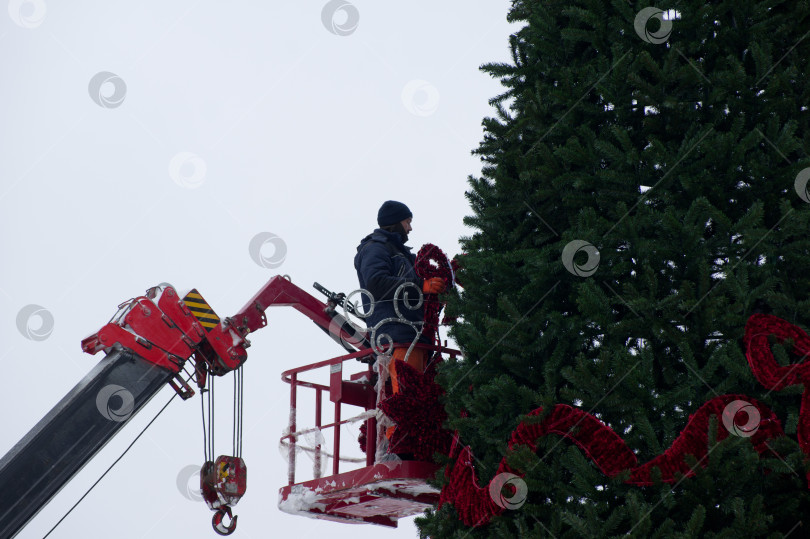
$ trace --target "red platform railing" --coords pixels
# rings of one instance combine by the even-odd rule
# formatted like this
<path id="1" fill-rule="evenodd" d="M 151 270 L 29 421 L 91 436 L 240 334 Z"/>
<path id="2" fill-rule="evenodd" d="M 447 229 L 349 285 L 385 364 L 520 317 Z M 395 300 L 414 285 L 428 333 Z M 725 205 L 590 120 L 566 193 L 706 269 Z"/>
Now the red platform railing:
<path id="1" fill-rule="evenodd" d="M 282 380 L 290 384 L 290 407 L 289 432 L 281 437 L 282 441 L 288 440 L 289 445 L 288 460 L 288 484 L 295 484 L 296 452 L 297 438 L 305 432 L 334 428 L 333 452 L 333 474 L 339 474 L 340 452 L 340 426 L 353 420 L 341 420 L 341 404 L 348 404 L 362 407 L 366 410 L 374 409 L 376 405 L 376 393 L 370 384 L 342 380 L 343 362 L 371 357 L 374 353 L 372 349 L 367 349 L 312 364 L 288 370 L 282 373 Z M 297 403 L 299 386 L 315 390 L 315 425 L 313 429 L 297 432 Z M 366 456 L 366 465 L 373 465 L 376 448 L 376 418 L 368 418 L 367 423 L 367 432 L 372 433 L 367 437 Z M 300 379 L 298 375 L 326 367 L 330 368 L 330 385 L 326 385 Z M 334 405 L 334 422 L 322 425 L 323 392 L 327 392 Z M 321 468 L 322 449 L 319 444 L 314 447 L 314 473 L 316 478 L 320 478 Z M 356 374 L 368 375 L 368 380 L 372 380 L 373 368 L 370 362 L 367 366 L 367 373 L 361 372 Z M 345 387 L 345 383 L 351 383 L 350 387 Z"/>
<path id="2" fill-rule="evenodd" d="M 346 404 L 361 407 L 367 411 L 375 409 L 377 396 L 371 381 L 374 374 L 373 365 L 374 350 L 366 349 L 312 364 L 288 370 L 282 373 L 282 380 L 290 385 L 290 415 L 288 431 L 280 440 L 289 442 L 288 461 L 288 485 L 295 485 L 297 438 L 306 433 L 334 428 L 332 458 L 333 456 L 332 475 L 340 474 L 340 426 L 355 421 L 357 417 L 341 420 L 342 404 Z M 315 393 L 315 424 L 313 428 L 297 432 L 298 420 L 297 413 L 298 387 L 314 389 Z M 366 422 L 365 466 L 375 465 L 376 443 L 376 417 L 367 417 Z M 352 375 L 349 380 L 343 380 L 343 366 L 346 361 L 369 358 L 366 372 L 359 372 Z M 326 367 L 330 368 L 329 385 L 303 380 L 298 375 Z M 323 392 L 328 392 L 330 401 L 334 403 L 334 422 L 322 425 Z M 316 479 L 320 478 L 321 472 L 322 447 L 318 444 L 313 448 L 314 474 Z M 460 354 L 458 350 L 421 344 L 417 344 L 413 347 L 427 349 L 454 357 Z M 362 459 L 342 459 L 345 461 L 362 462 Z M 363 377 L 367 377 L 366 382 L 361 381 Z"/>

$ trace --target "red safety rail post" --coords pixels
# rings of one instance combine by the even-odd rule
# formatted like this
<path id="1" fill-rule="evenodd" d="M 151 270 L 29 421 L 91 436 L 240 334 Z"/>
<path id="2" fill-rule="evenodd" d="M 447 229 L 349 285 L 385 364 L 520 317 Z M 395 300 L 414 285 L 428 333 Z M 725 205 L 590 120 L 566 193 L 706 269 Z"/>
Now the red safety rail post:
<path id="1" fill-rule="evenodd" d="M 339 473 L 340 451 L 340 429 L 338 426 L 341 420 L 341 416 L 340 401 L 335 402 L 335 424 L 336 426 L 334 432 L 334 448 L 333 452 L 334 456 L 333 463 L 333 475 L 337 475 Z"/>
<path id="2" fill-rule="evenodd" d="M 295 445 L 296 419 L 297 409 L 297 373 L 293 373 L 291 376 L 290 411 L 289 422 L 289 435 L 290 441 L 288 457 L 288 484 L 292 486 L 295 482 L 295 466 L 296 462 Z"/>
<path id="3" fill-rule="evenodd" d="M 316 389 L 315 428 L 321 431 L 321 419 L 322 397 L 322 389 Z M 320 478 L 322 474 L 321 465 L 321 445 L 319 442 L 315 448 L 314 462 L 313 467 L 314 476 L 316 479 Z"/>
<path id="4" fill-rule="evenodd" d="M 366 450 L 366 465 L 370 466 L 375 463 L 376 449 L 376 418 L 373 417 L 368 419 L 366 423 L 367 427 Z"/>

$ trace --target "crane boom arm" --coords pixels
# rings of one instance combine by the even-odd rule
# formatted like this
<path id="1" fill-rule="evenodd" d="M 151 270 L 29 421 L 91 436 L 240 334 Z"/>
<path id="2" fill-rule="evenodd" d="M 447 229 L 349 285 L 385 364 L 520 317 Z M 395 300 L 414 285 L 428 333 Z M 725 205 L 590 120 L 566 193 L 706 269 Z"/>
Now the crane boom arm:
<path id="1" fill-rule="evenodd" d="M 112 439 L 122 426 L 170 381 L 174 374 L 145 360 L 128 350 L 114 350 L 103 359 L 41 420 L 0 460 L 0 527 L 0 537 L 13 538 L 108 441 Z"/>

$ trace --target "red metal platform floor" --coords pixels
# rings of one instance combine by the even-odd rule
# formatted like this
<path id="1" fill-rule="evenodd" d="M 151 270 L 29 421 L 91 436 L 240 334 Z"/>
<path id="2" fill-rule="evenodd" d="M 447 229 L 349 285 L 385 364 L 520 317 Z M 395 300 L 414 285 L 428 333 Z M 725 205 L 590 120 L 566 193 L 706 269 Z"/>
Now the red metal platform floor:
<path id="1" fill-rule="evenodd" d="M 438 503 L 440 491 L 427 484 L 427 479 L 432 478 L 438 468 L 436 464 L 414 461 L 402 461 L 395 464 L 379 464 L 361 469 L 283 487 L 279 494 L 279 508 L 287 513 L 327 520 L 349 523 L 371 523 L 396 528 L 398 519 L 418 514 Z"/>

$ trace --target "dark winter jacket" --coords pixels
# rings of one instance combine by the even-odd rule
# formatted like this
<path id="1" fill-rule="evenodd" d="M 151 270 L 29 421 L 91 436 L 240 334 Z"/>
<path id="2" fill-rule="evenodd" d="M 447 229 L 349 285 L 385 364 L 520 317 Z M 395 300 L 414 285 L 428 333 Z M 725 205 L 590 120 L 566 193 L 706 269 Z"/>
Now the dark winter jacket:
<path id="1" fill-rule="evenodd" d="M 422 288 L 423 280 L 417 276 L 414 269 L 415 255 L 411 253 L 411 248 L 403 244 L 401 237 L 398 233 L 389 232 L 378 228 L 374 232 L 363 239 L 358 247 L 354 262 L 361 288 L 368 290 L 373 296 L 375 303 L 373 313 L 365 320 L 369 330 L 384 318 L 397 318 L 393 303 L 395 292 L 400 285 L 406 282 L 414 283 L 419 288 L 407 287 L 399 294 L 398 306 L 401 316 L 408 320 L 421 323 L 424 319 L 424 306 L 414 310 L 408 309 L 403 300 L 404 293 L 408 292 L 408 304 L 415 305 L 418 301 Z M 406 324 L 395 322 L 386 322 L 377 329 L 377 335 L 388 334 L 395 343 L 409 343 L 413 341 L 417 330 Z M 363 295 L 364 312 L 368 312 L 371 302 Z M 430 342 L 423 334 L 419 342 Z M 386 346 L 388 341 L 382 340 L 381 345 Z"/>

